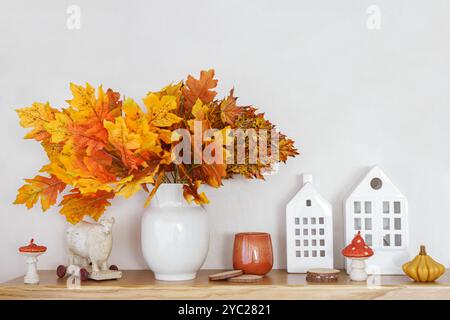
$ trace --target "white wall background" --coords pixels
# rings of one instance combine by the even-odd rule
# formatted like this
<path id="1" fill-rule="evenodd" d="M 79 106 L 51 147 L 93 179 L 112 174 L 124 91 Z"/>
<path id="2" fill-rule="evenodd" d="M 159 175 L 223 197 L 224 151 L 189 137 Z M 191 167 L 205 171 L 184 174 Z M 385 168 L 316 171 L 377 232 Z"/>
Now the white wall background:
<path id="1" fill-rule="evenodd" d="M 89 1 L 85 0 L 41 1 L 0 0 L 0 238 L 0 282 L 25 272 L 24 258 L 18 255 L 17 248 L 32 238 L 48 246 L 48 252 L 40 258 L 39 267 L 50 269 L 65 261 L 65 222 L 55 208 L 44 214 L 37 207 L 27 212 L 25 207 L 11 205 L 24 177 L 33 177 L 46 160 L 38 142 L 21 140 L 25 132 L 19 125 L 14 109 L 28 105 L 35 101 L 50 101 L 53 106 L 62 106 L 70 96 L 68 82 L 102 84 L 137 99 L 171 81 L 182 79 L 189 73 L 196 74 L 202 69 L 214 67 L 220 80 L 219 91 L 221 96 L 234 86 L 242 104 L 253 104 L 261 108 L 280 129 L 294 139 L 302 153 L 301 157 L 291 160 L 265 182 L 236 180 L 227 182 L 223 188 L 209 192 L 212 236 L 206 268 L 230 268 L 233 233 L 240 231 L 266 231 L 272 233 L 276 268 L 285 267 L 284 209 L 286 204 L 299 188 L 299 174 L 306 171 L 314 174 L 317 187 L 334 205 L 336 267 L 342 267 L 343 260 L 339 253 L 343 245 L 342 201 L 371 165 L 378 163 L 409 199 L 411 223 L 411 254 L 416 254 L 418 245 L 424 243 L 436 259 L 450 267 L 450 204 L 448 200 L 450 188 L 450 62 L 450 4 L 449 0 L 417 1 L 409 0 L 243 1 L 239 0 L 143 1 Z M 146 268 L 138 243 L 143 194 L 131 201 L 117 200 L 107 213 L 116 217 L 115 240 L 111 261 L 123 268 Z M 66 9 L 72 3 L 81 7 L 81 30 L 68 30 Z M 374 3 L 381 9 L 381 30 L 368 30 L 366 8 Z"/>

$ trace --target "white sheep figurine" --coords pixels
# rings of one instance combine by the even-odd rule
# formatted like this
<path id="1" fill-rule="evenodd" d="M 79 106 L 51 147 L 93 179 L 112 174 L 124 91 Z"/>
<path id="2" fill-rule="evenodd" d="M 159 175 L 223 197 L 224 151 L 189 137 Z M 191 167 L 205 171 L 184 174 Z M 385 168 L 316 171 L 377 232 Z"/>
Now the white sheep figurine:
<path id="1" fill-rule="evenodd" d="M 69 254 L 69 264 L 76 264 L 76 257 L 80 258 L 82 267 L 88 265 L 89 260 L 92 264 L 92 271 L 95 272 L 108 270 L 107 261 L 110 255 L 112 247 L 112 227 L 114 223 L 114 218 L 100 220 L 99 223 L 91 223 L 82 221 L 68 228 L 67 235 Z"/>
<path id="2" fill-rule="evenodd" d="M 97 223 L 93 223 L 82 221 L 74 225 L 69 226 L 67 230 L 67 235 L 69 259 L 69 265 L 77 265 L 89 271 L 87 276 L 92 279 L 97 280 L 115 279 L 121 277 L 121 272 L 114 266 L 108 267 L 107 262 L 112 249 L 112 227 L 114 223 L 114 218 L 102 219 Z M 66 266 L 58 266 L 57 273 L 59 277 L 63 277 L 66 273 Z"/>

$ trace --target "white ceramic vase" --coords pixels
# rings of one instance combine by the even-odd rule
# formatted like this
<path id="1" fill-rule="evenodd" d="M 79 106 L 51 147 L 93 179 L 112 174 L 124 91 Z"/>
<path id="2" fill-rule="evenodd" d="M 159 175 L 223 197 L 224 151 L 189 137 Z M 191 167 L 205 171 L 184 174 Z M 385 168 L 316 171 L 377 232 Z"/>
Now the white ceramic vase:
<path id="1" fill-rule="evenodd" d="M 181 184 L 162 184 L 159 188 L 148 209 L 143 216 L 141 226 L 141 242 L 143 254 L 148 266 L 154 272 L 156 280 L 175 281 L 191 280 L 195 278 L 198 271 L 205 261 L 209 246 L 209 235 L 208 216 L 203 208 L 194 204 L 188 204 L 184 198 Z"/>

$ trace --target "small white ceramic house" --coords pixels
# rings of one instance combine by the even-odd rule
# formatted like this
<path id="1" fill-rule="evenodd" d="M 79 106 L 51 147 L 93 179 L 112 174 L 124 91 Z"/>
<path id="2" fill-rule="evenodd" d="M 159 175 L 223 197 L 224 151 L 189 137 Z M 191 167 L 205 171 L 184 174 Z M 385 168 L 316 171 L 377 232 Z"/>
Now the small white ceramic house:
<path id="1" fill-rule="evenodd" d="M 368 274 L 403 274 L 401 267 L 409 258 L 408 249 L 409 242 L 408 225 L 408 214 L 407 201 L 405 197 L 379 167 L 375 166 L 369 172 L 356 187 L 351 194 L 346 200 L 344 204 L 346 236 L 346 243 L 350 242 L 359 230 L 367 245 L 373 249 L 375 254 L 366 261 Z M 349 259 L 346 259 L 346 269 L 349 274 L 350 263 Z"/>
<path id="2" fill-rule="evenodd" d="M 333 268 L 333 232 L 332 207 L 329 202 L 324 199 L 315 188 L 312 183 L 312 176 L 304 173 L 303 178 L 303 186 L 300 190 L 288 204 L 286 210 L 286 228 L 287 250 L 287 271 L 290 273 L 304 273 L 311 268 Z"/>

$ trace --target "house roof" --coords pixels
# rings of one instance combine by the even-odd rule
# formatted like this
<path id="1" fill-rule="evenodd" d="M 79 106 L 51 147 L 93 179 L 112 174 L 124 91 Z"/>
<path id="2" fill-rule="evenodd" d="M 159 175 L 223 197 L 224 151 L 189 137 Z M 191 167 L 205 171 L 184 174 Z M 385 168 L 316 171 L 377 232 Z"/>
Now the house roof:
<path id="1" fill-rule="evenodd" d="M 400 191 L 393 183 L 390 179 L 378 166 L 373 166 L 369 171 L 364 177 L 361 181 L 353 190 L 350 194 L 349 198 L 354 196 L 363 197 L 383 196 L 396 197 L 405 197 Z M 379 181 L 373 180 L 377 178 L 381 180 L 381 186 L 377 190 L 377 183 L 379 187 Z M 375 188 L 371 186 L 375 186 Z"/>
<path id="2" fill-rule="evenodd" d="M 296 194 L 289 202 L 287 205 L 287 209 L 288 208 L 296 204 L 299 198 L 307 198 L 312 196 L 313 197 L 319 200 L 320 203 L 324 205 L 329 206 L 331 209 L 331 204 L 319 193 L 312 183 L 308 182 L 306 182 L 302 187 Z"/>

